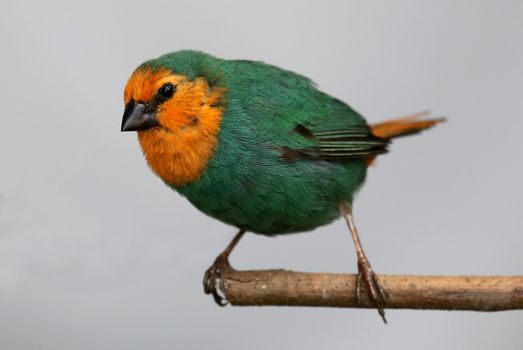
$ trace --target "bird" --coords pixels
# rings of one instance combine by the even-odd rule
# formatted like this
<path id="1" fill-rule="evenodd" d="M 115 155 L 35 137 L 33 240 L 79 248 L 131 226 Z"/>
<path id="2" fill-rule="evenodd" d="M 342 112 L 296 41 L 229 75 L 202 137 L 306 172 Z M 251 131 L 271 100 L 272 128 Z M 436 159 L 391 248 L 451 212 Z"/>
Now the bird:
<path id="1" fill-rule="evenodd" d="M 358 273 L 356 292 L 359 301 L 362 287 L 386 323 L 385 310 L 387 294 L 364 251 L 352 212 L 355 196 L 364 184 L 368 167 L 378 155 L 387 153 L 392 139 L 418 133 L 441 122 L 445 118 L 425 118 L 428 113 L 419 113 L 371 125 L 357 112 L 344 102 L 323 92 L 308 77 L 259 61 L 222 59 L 200 51 L 182 49 L 144 62 L 133 71 L 124 88 L 124 111 L 121 126 L 121 132 L 136 131 L 141 149 L 150 168 L 165 184 L 186 198 L 200 211 L 238 229 L 236 236 L 205 273 L 204 282 L 205 293 L 212 295 L 219 305 L 225 305 L 220 273 L 228 262 L 229 255 L 246 232 L 270 236 L 306 232 L 328 224 L 341 217 L 345 219 L 356 250 Z"/>

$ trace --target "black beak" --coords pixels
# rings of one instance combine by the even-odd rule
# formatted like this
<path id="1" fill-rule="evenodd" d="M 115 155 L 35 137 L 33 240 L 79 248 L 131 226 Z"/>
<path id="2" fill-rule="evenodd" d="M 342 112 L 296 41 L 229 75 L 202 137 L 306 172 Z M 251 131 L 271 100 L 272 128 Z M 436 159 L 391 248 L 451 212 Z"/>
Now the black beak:
<path id="1" fill-rule="evenodd" d="M 133 131 L 144 130 L 159 126 L 159 124 L 153 112 L 147 110 L 147 105 L 141 103 L 137 103 L 132 100 L 125 105 L 125 110 L 123 116 L 121 128 L 121 132 L 128 131 Z"/>

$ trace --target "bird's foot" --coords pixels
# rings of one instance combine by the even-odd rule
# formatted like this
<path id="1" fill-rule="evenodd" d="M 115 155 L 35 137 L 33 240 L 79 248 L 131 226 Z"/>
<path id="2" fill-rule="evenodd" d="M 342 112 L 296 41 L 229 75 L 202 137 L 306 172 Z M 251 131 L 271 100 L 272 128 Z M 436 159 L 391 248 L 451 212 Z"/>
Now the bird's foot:
<path id="1" fill-rule="evenodd" d="M 203 281 L 204 290 L 205 294 L 212 294 L 215 302 L 220 306 L 226 306 L 228 303 L 226 296 L 224 282 L 224 272 L 232 269 L 228 260 L 228 256 L 225 254 L 220 254 L 216 259 L 211 267 L 206 271 L 204 276 Z"/>
<path id="2" fill-rule="evenodd" d="M 361 286 L 364 282 L 370 300 L 375 306 L 384 322 L 387 323 L 385 316 L 384 306 L 388 297 L 388 294 L 379 281 L 378 276 L 374 272 L 368 260 L 364 257 L 358 257 L 358 273 L 356 285 L 356 298 L 358 305 L 361 300 Z"/>

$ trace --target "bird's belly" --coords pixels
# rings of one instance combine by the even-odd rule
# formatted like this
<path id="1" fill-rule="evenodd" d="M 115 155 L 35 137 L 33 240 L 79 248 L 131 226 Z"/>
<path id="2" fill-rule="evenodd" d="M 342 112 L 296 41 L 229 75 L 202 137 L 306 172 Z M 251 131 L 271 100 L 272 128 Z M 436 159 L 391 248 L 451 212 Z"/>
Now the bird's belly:
<path id="1" fill-rule="evenodd" d="M 210 206 L 208 201 L 201 202 L 197 200 L 191 200 L 192 204 L 196 206 L 201 211 L 221 221 L 252 232 L 267 235 L 273 235 L 284 234 L 308 231 L 331 222 L 339 216 L 336 203 L 330 203 L 321 207 L 317 206 L 311 208 L 307 208 L 293 201 L 293 207 L 284 207 L 279 203 L 273 207 L 271 203 L 265 203 L 261 206 L 245 205 L 245 203 L 227 202 L 223 202 Z M 257 202 L 256 198 L 251 197 L 249 200 Z"/>
<path id="2" fill-rule="evenodd" d="M 273 235 L 308 231 L 331 222 L 339 216 L 338 207 L 341 202 L 352 202 L 353 197 L 364 181 L 366 173 L 366 167 L 362 161 L 353 161 L 344 163 L 299 162 L 289 165 L 282 163 L 247 172 L 243 169 L 239 171 L 233 168 L 225 169 L 209 169 L 199 181 L 184 187 L 174 188 L 187 198 L 190 202 L 202 212 L 221 221 L 252 232 L 267 235 Z"/>

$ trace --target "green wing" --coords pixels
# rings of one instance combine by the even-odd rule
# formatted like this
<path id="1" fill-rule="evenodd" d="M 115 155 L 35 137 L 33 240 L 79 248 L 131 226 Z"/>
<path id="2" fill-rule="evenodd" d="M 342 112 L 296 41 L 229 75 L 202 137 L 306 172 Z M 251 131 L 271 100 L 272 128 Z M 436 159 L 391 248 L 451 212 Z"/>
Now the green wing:
<path id="1" fill-rule="evenodd" d="M 283 157 L 289 160 L 307 159 L 340 160 L 370 157 L 385 153 L 390 140 L 374 135 L 364 118 L 347 105 L 340 101 L 316 90 L 311 92 L 313 98 L 320 99 L 319 107 L 303 113 L 305 117 L 293 128 L 288 138 L 289 144 L 283 149 Z"/>
<path id="2" fill-rule="evenodd" d="M 239 108 L 234 114 L 238 120 L 234 121 L 243 132 L 253 130 L 252 139 L 263 145 L 268 140 L 281 148 L 283 158 L 290 160 L 309 159 L 340 160 L 369 157 L 386 152 L 389 141 L 374 135 L 363 117 L 345 103 L 318 90 L 312 81 L 298 74 L 259 62 L 241 61 L 227 61 L 229 71 L 228 80 L 231 87 L 229 92 L 230 106 Z"/>
<path id="3" fill-rule="evenodd" d="M 363 158 L 380 154 L 386 153 L 389 141 L 373 135 L 370 129 L 367 125 L 357 125 L 347 126 L 342 129 L 329 129 L 327 125 L 319 125 L 321 128 L 317 131 L 307 128 L 302 125 L 298 125 L 293 131 L 313 141 L 313 145 L 301 148 L 286 148 L 284 151 L 284 157 L 290 160 L 295 160 L 302 158 L 332 160 L 337 160 L 359 158 Z"/>

